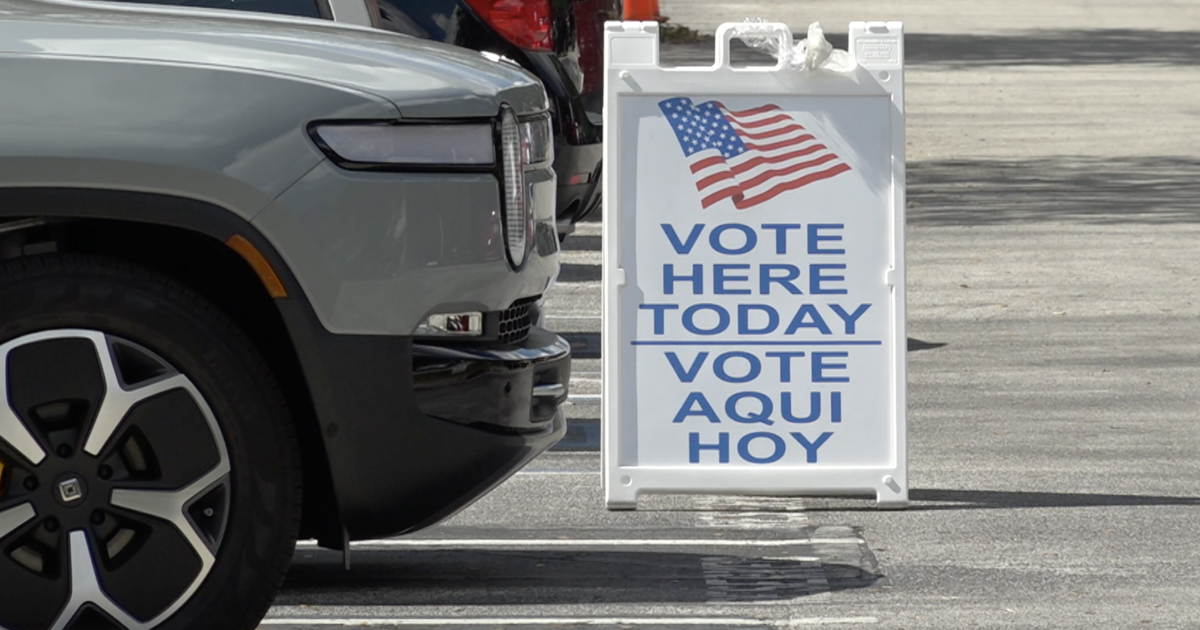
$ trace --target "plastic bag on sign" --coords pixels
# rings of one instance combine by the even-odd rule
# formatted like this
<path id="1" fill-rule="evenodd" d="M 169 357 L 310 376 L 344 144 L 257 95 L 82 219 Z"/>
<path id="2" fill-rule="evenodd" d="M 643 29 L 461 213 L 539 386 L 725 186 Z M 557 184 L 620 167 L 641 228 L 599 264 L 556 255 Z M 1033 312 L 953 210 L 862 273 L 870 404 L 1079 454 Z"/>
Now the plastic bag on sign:
<path id="1" fill-rule="evenodd" d="M 843 73 L 853 71 L 857 64 L 847 51 L 836 49 L 825 39 L 822 27 L 819 22 L 814 22 L 809 25 L 806 38 L 792 44 L 790 48 L 780 50 L 780 39 L 771 31 L 762 29 L 760 25 L 768 22 L 762 18 L 746 18 L 745 23 L 733 32 L 750 48 L 770 55 L 778 59 L 783 59 L 788 67 L 798 71 L 823 70 Z"/>

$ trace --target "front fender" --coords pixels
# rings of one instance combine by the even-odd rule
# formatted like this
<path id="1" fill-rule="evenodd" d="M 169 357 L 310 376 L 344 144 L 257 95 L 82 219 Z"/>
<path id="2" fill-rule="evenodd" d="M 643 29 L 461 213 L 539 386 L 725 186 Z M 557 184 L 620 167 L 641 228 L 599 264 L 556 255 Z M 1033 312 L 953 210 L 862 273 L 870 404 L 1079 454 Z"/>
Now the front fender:
<path id="1" fill-rule="evenodd" d="M 127 60 L 0 55 L 0 121 L 0 187 L 97 188 L 187 197 L 219 206 L 249 220 L 325 158 L 306 135 L 305 124 L 316 118 L 397 118 L 396 106 L 376 97 L 343 88 L 285 77 L 217 67 L 183 66 Z"/>

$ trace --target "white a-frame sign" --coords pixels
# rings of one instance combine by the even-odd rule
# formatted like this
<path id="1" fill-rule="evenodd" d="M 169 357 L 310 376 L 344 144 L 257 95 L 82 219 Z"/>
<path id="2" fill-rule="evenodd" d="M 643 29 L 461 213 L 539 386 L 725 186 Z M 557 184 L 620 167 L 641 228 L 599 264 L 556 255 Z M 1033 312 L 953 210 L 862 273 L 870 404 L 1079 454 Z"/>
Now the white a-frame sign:
<path id="1" fill-rule="evenodd" d="M 848 55 L 855 61 L 840 70 L 795 68 L 783 55 L 774 67 L 741 68 L 730 65 L 729 41 L 744 24 L 726 24 L 717 31 L 714 66 L 661 68 L 656 22 L 610 22 L 606 27 L 605 149 L 603 239 L 603 480 L 609 509 L 633 509 L 643 493 L 702 493 L 792 496 L 815 495 L 873 495 L 881 507 L 904 507 L 908 501 L 906 458 L 903 37 L 900 23 L 851 23 Z M 759 28 L 791 46 L 793 37 L 784 24 L 759 24 Z"/>

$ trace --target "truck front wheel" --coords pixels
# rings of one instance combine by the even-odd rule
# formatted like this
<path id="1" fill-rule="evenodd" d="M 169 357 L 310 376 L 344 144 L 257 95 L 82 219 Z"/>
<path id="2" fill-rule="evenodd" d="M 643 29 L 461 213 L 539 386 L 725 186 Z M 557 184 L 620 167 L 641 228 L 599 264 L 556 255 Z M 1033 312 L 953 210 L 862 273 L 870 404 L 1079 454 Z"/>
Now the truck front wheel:
<path id="1" fill-rule="evenodd" d="M 136 629 L 254 629 L 281 585 L 294 548 L 301 508 L 300 454 L 295 432 L 278 385 L 264 361 L 238 327 L 209 301 L 169 277 L 118 260 L 62 253 L 0 262 L 0 594 L 0 626 L 9 630 Z"/>

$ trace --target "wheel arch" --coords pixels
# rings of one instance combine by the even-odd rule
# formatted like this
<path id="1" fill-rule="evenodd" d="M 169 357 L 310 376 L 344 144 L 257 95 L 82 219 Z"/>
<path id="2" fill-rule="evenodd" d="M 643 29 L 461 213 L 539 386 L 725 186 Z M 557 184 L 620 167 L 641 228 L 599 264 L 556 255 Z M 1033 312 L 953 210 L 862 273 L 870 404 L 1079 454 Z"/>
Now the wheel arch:
<path id="1" fill-rule="evenodd" d="M 296 340 L 305 338 L 309 333 L 295 330 L 295 320 L 283 317 L 282 309 L 311 309 L 301 287 L 281 257 L 261 233 L 230 210 L 206 201 L 164 194 L 116 190 L 47 187 L 43 188 L 0 188 L 0 259 L 53 251 L 75 251 L 119 258 L 169 274 L 211 300 L 245 330 L 267 361 L 285 393 L 301 443 L 305 489 L 301 538 L 317 538 L 322 545 L 340 548 L 343 529 L 318 414 Z"/>

